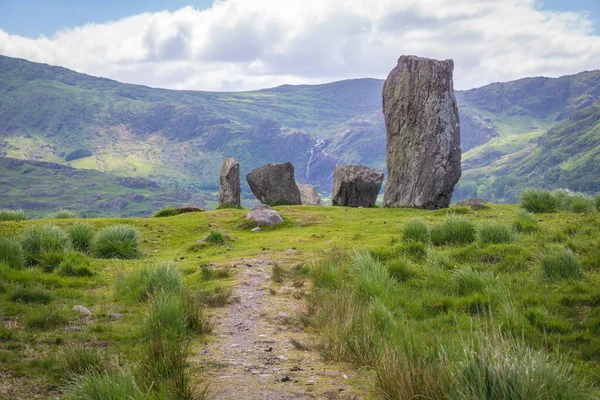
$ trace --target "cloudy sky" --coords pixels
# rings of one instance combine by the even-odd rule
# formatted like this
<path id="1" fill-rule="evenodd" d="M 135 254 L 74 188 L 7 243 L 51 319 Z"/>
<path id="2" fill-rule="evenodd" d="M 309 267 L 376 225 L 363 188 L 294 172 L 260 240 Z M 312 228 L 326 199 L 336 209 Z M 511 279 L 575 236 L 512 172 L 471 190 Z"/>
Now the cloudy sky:
<path id="1" fill-rule="evenodd" d="M 351 78 L 368 77 L 385 78 L 401 54 L 412 54 L 455 61 L 455 87 L 463 90 L 496 81 L 505 81 L 530 76 L 558 76 L 600 68 L 600 2 L 596 0 L 229 0 L 164 1 L 66 0 L 0 0 L 0 54 L 66 67 L 77 71 L 127 82 L 165 88 L 226 91 L 256 89 L 286 84 L 319 83 Z"/>

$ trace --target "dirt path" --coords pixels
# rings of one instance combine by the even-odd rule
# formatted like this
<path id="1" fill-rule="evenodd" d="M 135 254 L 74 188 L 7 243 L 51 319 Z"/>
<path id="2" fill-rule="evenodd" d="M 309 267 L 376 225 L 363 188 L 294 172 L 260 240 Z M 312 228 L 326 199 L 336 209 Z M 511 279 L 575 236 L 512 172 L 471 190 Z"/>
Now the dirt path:
<path id="1" fill-rule="evenodd" d="M 278 284 L 273 283 L 270 276 L 273 263 L 261 260 L 244 260 L 236 264 L 236 285 L 232 296 L 238 301 L 212 313 L 216 324 L 214 335 L 216 339 L 195 350 L 194 355 L 190 360 L 193 367 L 200 367 L 204 380 L 208 385 L 209 399 L 369 399 L 375 398 L 369 383 L 373 379 L 367 372 L 351 370 L 348 366 L 324 363 L 317 351 L 311 348 L 303 351 L 292 343 L 292 339 L 302 344 L 310 344 L 311 338 L 303 329 L 297 318 L 306 302 L 299 298 L 306 289 L 293 287 L 290 282 Z"/>

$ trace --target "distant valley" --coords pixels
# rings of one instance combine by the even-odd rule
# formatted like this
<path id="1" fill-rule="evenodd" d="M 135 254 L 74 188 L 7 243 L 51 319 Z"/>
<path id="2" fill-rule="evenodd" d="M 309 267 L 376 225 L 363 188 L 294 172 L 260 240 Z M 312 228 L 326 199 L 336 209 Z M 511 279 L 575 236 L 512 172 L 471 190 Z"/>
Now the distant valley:
<path id="1" fill-rule="evenodd" d="M 236 157 L 240 162 L 242 175 L 267 162 L 292 161 L 298 182 L 314 184 L 323 196 L 330 195 L 333 169 L 338 163 L 356 163 L 385 168 L 385 132 L 381 110 L 382 79 L 358 79 L 319 85 L 286 86 L 250 92 L 222 93 L 165 90 L 126 84 L 74 72 L 63 68 L 0 56 L 0 166 L 2 170 L 0 207 L 20 207 L 40 214 L 58 208 L 70 207 L 85 215 L 143 216 L 163 206 L 189 204 L 210 208 L 215 207 L 220 164 L 225 157 Z M 528 186 L 562 187 L 589 192 L 600 191 L 598 159 L 600 149 L 600 70 L 555 79 L 531 78 L 456 92 L 461 120 L 461 146 L 463 150 L 463 175 L 455 191 L 454 199 L 479 196 L 495 202 L 515 202 L 521 189 Z M 242 193 L 249 200 L 253 197 L 243 181 Z"/>

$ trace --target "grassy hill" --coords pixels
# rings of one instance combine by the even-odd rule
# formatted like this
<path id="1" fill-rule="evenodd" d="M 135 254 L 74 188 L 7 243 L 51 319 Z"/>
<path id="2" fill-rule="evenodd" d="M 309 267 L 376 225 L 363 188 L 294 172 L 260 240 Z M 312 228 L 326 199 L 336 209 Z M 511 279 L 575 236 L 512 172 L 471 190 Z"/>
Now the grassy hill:
<path id="1" fill-rule="evenodd" d="M 57 163 L 79 169 L 94 170 L 120 177 L 141 177 L 156 181 L 163 188 L 180 188 L 194 193 L 202 192 L 212 205 L 218 188 L 218 172 L 223 158 L 234 157 L 240 159 L 242 175 L 267 162 L 291 161 L 295 165 L 297 181 L 315 185 L 324 196 L 330 195 L 333 167 L 340 163 L 358 163 L 385 169 L 385 132 L 381 110 L 382 79 L 356 79 L 321 85 L 289 85 L 251 92 L 221 93 L 156 89 L 88 76 L 63 68 L 0 56 L 0 156 Z M 576 118 L 580 110 L 593 110 L 593 103 L 600 98 L 600 71 L 592 71 L 559 78 L 530 78 L 504 83 L 496 83 L 472 90 L 456 92 L 461 120 L 461 139 L 463 150 L 463 176 L 456 191 L 455 199 L 477 196 L 496 201 L 515 202 L 519 188 L 532 185 L 564 185 L 574 189 L 596 191 L 595 185 L 574 183 L 573 176 L 589 182 L 594 179 L 593 167 L 581 162 L 597 149 L 597 132 L 590 127 L 573 148 L 560 135 L 576 135 L 582 122 L 569 126 L 570 134 L 560 127 Z M 527 173 L 537 161 L 546 159 L 551 146 L 552 159 L 558 159 L 566 178 L 545 177 L 541 169 L 537 175 Z M 527 156 L 530 167 L 516 168 L 511 164 Z M 242 178 L 243 195 L 251 199 L 252 195 Z M 573 151 L 583 150 L 585 156 L 577 158 Z"/>
<path id="2" fill-rule="evenodd" d="M 332 387 L 368 398 L 407 398 L 417 395 L 433 398 L 481 399 L 479 390 L 517 390 L 527 398 L 597 398 L 600 354 L 598 302 L 600 298 L 600 217 L 596 211 L 585 214 L 536 214 L 534 218 L 516 214 L 516 205 L 494 205 L 476 212 L 461 207 L 437 211 L 402 209 L 350 209 L 342 207 L 276 207 L 286 221 L 278 227 L 253 233 L 243 221 L 246 210 L 219 210 L 160 218 L 38 220 L 0 223 L 0 397 L 41 398 L 72 395 L 87 382 L 103 383 L 99 387 L 125 390 L 125 382 L 138 393 L 135 398 L 190 398 L 176 389 L 208 386 L 208 395 L 227 393 L 232 399 L 255 391 L 275 396 L 292 392 L 324 397 Z M 52 224 L 66 231 L 82 221 L 90 225 L 97 239 L 102 229 L 116 224 L 130 226 L 140 233 L 139 250 L 131 259 L 106 258 L 94 239 L 88 253 L 56 249 L 53 255 L 28 250 L 28 257 L 39 261 L 27 268 L 11 263 L 5 237 L 26 243 L 24 231 Z M 212 315 L 213 327 L 205 321 L 172 336 L 148 324 L 164 304 L 176 308 L 182 292 L 200 301 L 200 315 Z M 172 354 L 165 371 L 156 361 L 155 354 Z M 521 232 L 512 231 L 515 221 L 525 218 L 530 225 L 519 224 Z M 164 319 L 162 329 L 175 326 L 176 320 Z M 77 305 L 88 307 L 91 314 L 72 308 Z M 230 320 L 238 312 L 244 319 Z"/>

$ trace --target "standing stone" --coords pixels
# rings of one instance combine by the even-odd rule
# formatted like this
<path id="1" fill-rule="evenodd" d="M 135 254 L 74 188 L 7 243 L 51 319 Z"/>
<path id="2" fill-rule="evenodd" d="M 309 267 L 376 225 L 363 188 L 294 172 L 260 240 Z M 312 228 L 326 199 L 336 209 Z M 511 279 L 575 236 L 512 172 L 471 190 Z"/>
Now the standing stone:
<path id="1" fill-rule="evenodd" d="M 297 184 L 300 191 L 302 205 L 320 205 L 321 201 L 318 193 L 315 188 L 311 185 L 305 184 Z"/>
<path id="2" fill-rule="evenodd" d="M 246 178 L 251 190 L 258 200 L 262 203 L 274 205 L 302 205 L 300 192 L 294 178 L 294 166 L 289 162 L 286 163 L 269 163 L 253 170 L 247 174 Z"/>
<path id="3" fill-rule="evenodd" d="M 371 169 L 365 166 L 359 165 L 339 165 L 334 170 L 334 179 L 332 197 L 332 201 L 333 205 L 356 207 L 373 207 L 376 202 L 377 196 L 380 190 L 384 175 L 382 171 L 378 169 Z"/>
<path id="4" fill-rule="evenodd" d="M 219 204 L 221 206 L 233 206 L 238 207 L 241 205 L 240 198 L 240 185 L 239 164 L 237 160 L 233 158 L 228 158 L 223 161 L 220 173 L 220 181 Z"/>
<path id="5" fill-rule="evenodd" d="M 383 110 L 386 128 L 386 151 L 388 175 L 385 188 L 384 207 L 410 207 L 432 209 L 445 208 L 449 206 L 453 190 L 461 175 L 460 127 L 457 105 L 453 89 L 453 60 L 440 61 L 412 56 L 402 56 L 387 78 L 383 88 Z"/>

